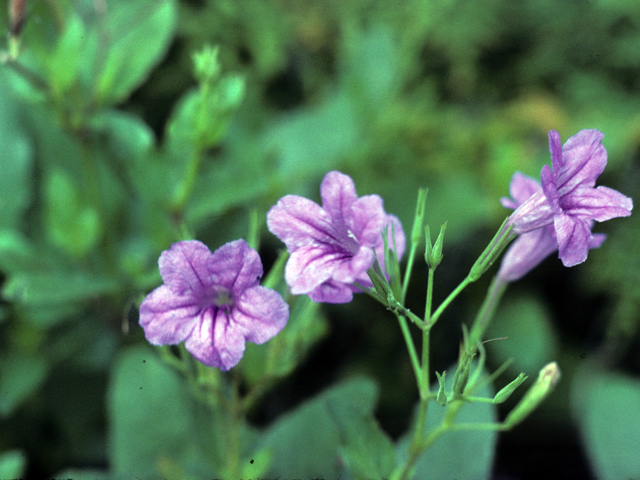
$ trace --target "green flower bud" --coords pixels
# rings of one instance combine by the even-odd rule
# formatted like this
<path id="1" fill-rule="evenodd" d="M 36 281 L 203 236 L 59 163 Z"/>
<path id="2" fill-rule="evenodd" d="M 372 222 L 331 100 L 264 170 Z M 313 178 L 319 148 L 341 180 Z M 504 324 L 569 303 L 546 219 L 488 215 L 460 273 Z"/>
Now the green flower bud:
<path id="1" fill-rule="evenodd" d="M 518 377 L 500 390 L 501 391 L 497 392 L 493 400 L 493 403 L 496 404 L 502 403 L 508 399 L 511 395 L 528 377 L 524 373 L 520 373 Z"/>
<path id="2" fill-rule="evenodd" d="M 555 361 L 546 365 L 540 372 L 536 381 L 512 411 L 506 417 L 504 424 L 507 428 L 511 428 L 525 419 L 553 390 L 561 376 L 560 369 Z"/>

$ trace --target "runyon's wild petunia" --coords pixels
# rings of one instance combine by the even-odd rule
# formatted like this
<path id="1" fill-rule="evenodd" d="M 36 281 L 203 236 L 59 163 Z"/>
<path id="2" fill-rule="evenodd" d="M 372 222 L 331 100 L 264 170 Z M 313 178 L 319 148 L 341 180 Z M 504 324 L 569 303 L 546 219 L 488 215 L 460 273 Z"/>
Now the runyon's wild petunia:
<path id="1" fill-rule="evenodd" d="M 549 255 L 558 250 L 558 245 L 554 225 L 548 225 L 519 235 L 504 255 L 497 277 L 504 282 L 513 282 L 523 277 Z M 510 184 L 510 191 L 511 199 L 505 198 L 500 200 L 506 208 L 516 208 L 541 189 L 540 183 L 534 179 L 516 171 Z M 606 234 L 590 234 L 589 243 L 589 248 L 599 248 L 606 238 Z"/>
<path id="2" fill-rule="evenodd" d="M 525 234 L 548 226 L 552 226 L 559 252 L 559 256 L 565 266 L 573 266 L 586 261 L 589 248 L 602 241 L 592 236 L 591 231 L 594 221 L 601 222 L 617 217 L 629 216 L 633 207 L 632 200 L 619 192 L 603 186 L 595 187 L 595 181 L 605 168 L 607 161 L 607 153 L 601 141 L 604 135 L 599 130 L 582 130 L 572 137 L 561 147 L 560 134 L 552 129 L 549 133 L 549 146 L 553 169 L 546 165 L 541 170 L 541 188 L 520 204 L 512 199 L 502 199 L 503 206 L 516 209 L 509 218 L 507 224 L 512 226 L 512 234 Z M 539 232 L 537 234 L 549 241 L 548 237 Z"/>
<path id="3" fill-rule="evenodd" d="M 314 302 L 339 303 L 351 302 L 354 292 L 362 291 L 355 285 L 372 286 L 366 271 L 371 268 L 376 257 L 383 263 L 384 249 L 382 230 L 387 226 L 389 244 L 400 259 L 405 249 L 405 236 L 398 218 L 385 212 L 382 198 L 376 194 L 358 197 L 353 180 L 348 176 L 337 171 L 330 171 L 324 178 L 321 185 L 322 207 L 308 199 L 294 195 L 286 195 L 267 213 L 267 225 L 270 231 L 284 242 L 290 254 L 285 269 L 285 279 L 293 294 L 307 294 Z"/>
<path id="4" fill-rule="evenodd" d="M 142 301 L 140 308 L 140 323 L 149 342 L 155 345 L 174 345 L 184 341 L 186 349 L 198 360 L 204 364 L 226 371 L 238 364 L 245 350 L 245 340 L 261 344 L 278 334 L 286 324 L 289 316 L 289 306 L 275 290 L 258 285 L 264 270 L 259 255 L 242 239 L 224 244 L 213 253 L 202 242 L 195 240 L 183 241 L 173 244 L 170 249 L 162 253 L 159 260 L 159 268 L 164 284 L 153 291 Z"/>

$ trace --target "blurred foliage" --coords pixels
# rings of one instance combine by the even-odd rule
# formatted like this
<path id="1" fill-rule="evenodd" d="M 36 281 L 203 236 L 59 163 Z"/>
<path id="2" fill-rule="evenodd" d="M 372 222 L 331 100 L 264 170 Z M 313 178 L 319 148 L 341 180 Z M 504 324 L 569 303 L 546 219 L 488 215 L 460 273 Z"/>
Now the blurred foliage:
<path id="1" fill-rule="evenodd" d="M 116 478 L 134 467 L 140 476 L 195 477 L 215 470 L 221 447 L 209 433 L 198 433 L 200 449 L 187 445 L 185 425 L 206 425 L 197 409 L 182 397 L 186 380 L 159 362 L 137 326 L 137 304 L 160 281 L 156 259 L 173 241 L 198 237 L 212 248 L 248 234 L 251 215 L 263 215 L 285 193 L 319 199 L 318 184 L 327 170 L 338 169 L 353 176 L 360 194 L 378 193 L 408 229 L 418 187 L 429 186 L 426 220 L 433 226 L 449 221 L 443 263 L 436 276 L 436 296 L 445 294 L 463 277 L 507 212 L 499 204 L 515 169 L 536 177 L 548 157 L 546 131 L 557 129 L 564 140 L 584 127 L 603 130 L 610 163 L 601 181 L 637 200 L 640 182 L 640 11 L 633 0 L 514 2 L 507 0 L 386 1 L 196 0 L 52 0 L 27 3 L 25 26 L 0 49 L 0 420 L 0 477 L 30 477 Z M 246 424 L 246 476 L 277 475 L 287 466 L 304 476 L 317 467 L 339 475 L 347 465 L 356 479 L 385 475 L 392 461 L 391 440 L 372 417 L 377 394 L 370 379 L 343 380 L 365 372 L 380 384 L 380 423 L 396 438 L 407 428 L 409 407 L 416 400 L 400 336 L 384 311 L 359 298 L 351 307 L 322 309 L 304 298 L 292 300 L 290 326 L 265 346 L 250 345 L 237 373 L 244 388 L 257 390 L 254 414 L 270 424 L 263 430 Z M 558 350 L 566 353 L 565 380 L 585 400 L 573 410 L 593 472 L 606 478 L 615 462 L 633 466 L 624 455 L 614 458 L 600 442 L 626 412 L 613 410 L 609 424 L 594 420 L 619 397 L 622 410 L 632 407 L 640 365 L 634 352 L 640 340 L 639 225 L 635 216 L 596 228 L 610 236 L 601 249 L 590 253 L 587 263 L 566 273 L 551 258 L 518 285 L 499 311 L 492 335 L 510 337 L 488 348 L 492 364 L 517 353 L 517 369 L 531 375 Z M 444 316 L 435 332 L 434 365 L 442 370 L 454 357 L 463 318 L 472 318 L 484 292 L 479 284 Z M 601 394 L 585 394 L 571 377 L 585 354 L 609 369 L 625 370 L 627 375 L 600 376 Z M 312 428 L 323 446 L 309 465 L 295 464 Z M 485 441 L 467 450 L 486 477 L 493 459 Z M 263 259 L 275 258 L 279 246 L 261 225 Z M 554 405 L 557 430 L 568 428 L 569 402 Z M 422 309 L 424 285 L 419 270 L 408 297 Z M 0 28 L 9 32 L 12 19 L 1 9 Z M 361 453 L 369 449 L 379 453 L 375 460 Z M 339 379 L 346 382 L 317 393 Z M 499 446 L 495 472 L 502 466 Z"/>

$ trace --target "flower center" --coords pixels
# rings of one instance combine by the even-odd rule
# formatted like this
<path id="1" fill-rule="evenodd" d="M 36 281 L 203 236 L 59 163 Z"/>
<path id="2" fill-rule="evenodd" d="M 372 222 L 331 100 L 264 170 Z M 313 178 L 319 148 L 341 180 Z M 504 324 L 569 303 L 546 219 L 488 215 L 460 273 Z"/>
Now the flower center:
<path id="1" fill-rule="evenodd" d="M 217 288 L 214 293 L 213 298 L 213 302 L 215 306 L 229 310 L 233 305 L 233 297 L 231 293 L 227 289 L 223 288 Z"/>

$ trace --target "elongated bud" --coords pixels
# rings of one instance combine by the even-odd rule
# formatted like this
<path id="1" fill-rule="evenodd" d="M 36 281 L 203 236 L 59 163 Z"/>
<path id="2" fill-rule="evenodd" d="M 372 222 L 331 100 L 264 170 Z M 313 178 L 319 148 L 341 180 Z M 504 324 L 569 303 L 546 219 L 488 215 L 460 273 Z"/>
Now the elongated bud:
<path id="1" fill-rule="evenodd" d="M 507 400 L 511 395 L 528 377 L 524 373 L 520 373 L 518 377 L 500 390 L 501 391 L 497 392 L 493 400 L 493 404 L 498 404 L 503 402 Z"/>
<path id="2" fill-rule="evenodd" d="M 506 247 L 517 235 L 510 233 L 513 226 L 507 217 L 496 234 L 472 267 L 468 277 L 471 281 L 475 281 L 481 277 L 492 265 Z"/>
<path id="3" fill-rule="evenodd" d="M 428 193 L 428 189 L 421 188 L 419 189 L 415 215 L 411 233 L 411 241 L 415 246 L 420 242 L 420 238 L 422 234 L 422 227 L 424 219 L 426 198 Z"/>
<path id="4" fill-rule="evenodd" d="M 454 393 L 459 395 L 463 394 L 469 378 L 472 361 L 476 353 L 470 353 L 465 350 L 459 362 L 459 364 L 454 376 L 453 385 L 452 389 Z"/>
<path id="5" fill-rule="evenodd" d="M 540 372 L 536 381 L 512 411 L 506 417 L 504 424 L 507 428 L 511 428 L 524 420 L 553 390 L 561 376 L 560 369 L 555 361 L 546 365 Z"/>
<path id="6" fill-rule="evenodd" d="M 441 406 L 445 406 L 447 403 L 447 396 L 445 390 L 445 382 L 446 370 L 441 374 L 435 371 L 439 384 L 439 388 L 437 394 L 436 400 Z"/>

